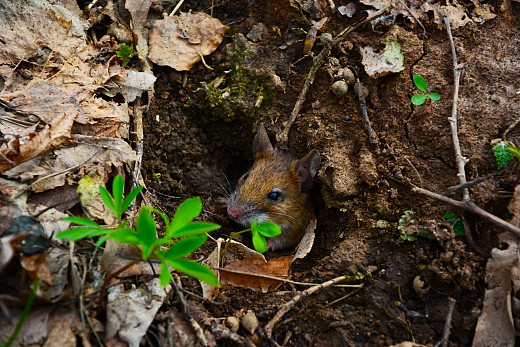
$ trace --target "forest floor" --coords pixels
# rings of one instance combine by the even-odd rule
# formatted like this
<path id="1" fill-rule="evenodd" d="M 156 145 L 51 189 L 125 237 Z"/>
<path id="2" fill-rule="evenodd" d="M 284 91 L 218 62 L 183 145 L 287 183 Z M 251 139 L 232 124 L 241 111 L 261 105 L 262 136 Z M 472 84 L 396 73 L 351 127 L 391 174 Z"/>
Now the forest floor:
<path id="1" fill-rule="evenodd" d="M 469 188 L 471 202 L 507 221 L 512 215 L 508 208 L 520 173 L 518 164 L 498 169 L 493 154 L 491 141 L 502 138 L 520 145 L 519 115 L 520 103 L 520 4 L 494 1 L 483 5 L 473 2 L 440 8 L 423 1 L 411 1 L 408 10 L 394 0 L 394 11 L 386 13 L 384 19 L 360 25 L 331 48 L 315 75 L 290 131 L 286 147 L 300 158 L 314 148 L 321 154 L 321 165 L 315 179 L 317 227 L 311 253 L 291 264 L 291 281 L 321 283 L 348 274 L 349 284 L 362 284 L 361 288 L 328 287 L 298 301 L 275 327 L 271 339 L 287 346 L 371 346 L 394 345 L 408 340 L 433 347 L 443 339 L 451 299 L 455 300 L 448 346 L 471 346 L 484 301 L 486 264 L 502 230 L 486 220 L 414 192 L 413 185 L 441 194 L 459 182 L 449 118 L 453 114 L 454 70 L 450 41 L 440 13 L 448 13 L 452 22 L 452 32 L 459 63 L 463 64 L 458 95 L 458 133 L 462 155 L 468 159 L 465 167 L 467 181 L 488 177 Z M 328 43 L 320 39 L 324 32 L 335 36 L 366 16 L 366 9 L 376 10 L 360 2 L 338 3 L 333 11 L 330 1 L 185 1 L 179 10 L 209 13 L 228 27 L 224 39 L 217 49 L 188 71 L 178 72 L 169 67 L 153 65 L 154 92 L 143 118 L 144 142 L 142 173 L 149 201 L 170 215 L 185 198 L 196 196 L 203 198 L 203 219 L 223 226 L 211 236 L 224 238 L 238 230 L 227 215 L 225 196 L 253 163 L 252 144 L 259 123 L 263 123 L 273 142 L 281 136 L 317 58 Z M 263 328 L 278 310 L 307 287 L 285 282 L 279 288 L 266 292 L 223 284 L 214 301 L 205 301 L 187 294 L 188 301 L 209 318 L 241 317 L 252 310 Z M 403 60 L 373 73 L 367 71 L 373 66 L 366 61 L 370 51 L 381 52 L 397 41 Z M 146 336 L 148 345 L 161 345 L 162 324 L 171 310 L 182 312 L 182 302 L 174 298 L 162 308 Z M 441 98 L 416 107 L 409 98 L 419 92 L 413 82 L 413 74 L 425 77 L 430 91 L 439 93 Z M 366 110 L 372 127 L 371 142 L 358 98 L 346 68 L 364 85 Z M 191 292 L 200 293 L 199 282 L 181 275 L 182 287 Z M 269 342 L 263 334 L 250 335 L 242 328 L 237 332 L 261 346 Z M 349 80 L 348 92 L 338 95 L 331 90 L 335 81 Z M 238 341 L 219 336 L 216 345 L 240 345 Z M 172 3 L 158 2 L 155 11 L 171 12 Z M 195 256 L 206 257 L 214 246 L 207 244 Z M 177 345 L 198 345 L 196 337 L 188 343 L 177 336 Z M 463 218 L 465 230 L 461 231 L 454 219 Z M 459 190 L 449 196 L 460 201 L 462 196 Z M 317 22 L 326 16 L 329 20 L 320 28 Z M 267 258 L 276 258 L 281 254 L 270 252 Z M 513 7 L 501 10 L 506 3 Z"/>

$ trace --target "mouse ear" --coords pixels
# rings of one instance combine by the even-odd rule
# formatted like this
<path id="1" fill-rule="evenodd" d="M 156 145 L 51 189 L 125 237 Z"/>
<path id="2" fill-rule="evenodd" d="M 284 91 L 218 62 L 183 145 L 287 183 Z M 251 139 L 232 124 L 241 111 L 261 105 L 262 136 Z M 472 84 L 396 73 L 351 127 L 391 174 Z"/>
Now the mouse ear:
<path id="1" fill-rule="evenodd" d="M 300 186 L 302 192 L 311 189 L 313 184 L 313 179 L 317 172 L 319 168 L 320 164 L 320 154 L 316 150 L 312 150 L 303 158 L 296 163 L 296 171 L 300 179 Z"/>
<path id="2" fill-rule="evenodd" d="M 254 139 L 253 146 L 253 154 L 255 161 L 261 158 L 268 157 L 273 153 L 274 149 L 270 141 L 266 131 L 262 123 L 260 126 Z"/>

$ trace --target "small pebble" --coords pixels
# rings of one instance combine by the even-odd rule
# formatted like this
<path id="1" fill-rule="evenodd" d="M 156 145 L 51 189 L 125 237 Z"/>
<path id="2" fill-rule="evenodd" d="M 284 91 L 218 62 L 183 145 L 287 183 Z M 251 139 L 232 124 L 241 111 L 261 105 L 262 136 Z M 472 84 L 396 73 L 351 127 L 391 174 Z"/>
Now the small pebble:
<path id="1" fill-rule="evenodd" d="M 343 96 L 347 94 L 348 90 L 348 85 L 345 81 L 341 80 L 334 82 L 331 87 L 331 91 L 337 96 Z"/>
<path id="2" fill-rule="evenodd" d="M 255 314 L 252 310 L 248 310 L 246 314 L 242 319 L 242 325 L 246 331 L 247 331 L 251 334 L 253 334 L 257 328 L 258 328 L 259 324 L 258 320 Z"/>

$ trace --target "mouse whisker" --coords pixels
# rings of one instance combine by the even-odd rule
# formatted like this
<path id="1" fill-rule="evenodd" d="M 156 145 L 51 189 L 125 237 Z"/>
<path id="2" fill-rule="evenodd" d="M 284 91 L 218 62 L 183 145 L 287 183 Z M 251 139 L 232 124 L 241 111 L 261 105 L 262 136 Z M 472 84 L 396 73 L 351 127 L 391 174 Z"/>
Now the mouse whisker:
<path id="1" fill-rule="evenodd" d="M 221 173 L 225 180 L 227 184 L 227 192 L 231 192 L 232 191 L 230 183 L 226 175 L 223 171 L 219 169 L 220 174 Z"/>
<path id="2" fill-rule="evenodd" d="M 288 214 L 280 212 L 272 211 L 270 211 L 267 213 L 283 217 L 290 219 L 295 222 L 295 223 L 299 225 L 300 223 L 300 221 L 294 217 Z"/>
<path id="3" fill-rule="evenodd" d="M 227 200 L 231 197 L 231 189 L 226 189 L 222 183 L 219 177 L 209 170 L 200 165 L 199 168 L 200 168 L 204 171 L 212 176 L 212 178 L 217 185 L 217 187 L 224 195 Z M 222 173 L 227 183 L 229 188 L 229 182 L 226 176 Z M 222 172 L 221 170 L 218 171 Z"/>

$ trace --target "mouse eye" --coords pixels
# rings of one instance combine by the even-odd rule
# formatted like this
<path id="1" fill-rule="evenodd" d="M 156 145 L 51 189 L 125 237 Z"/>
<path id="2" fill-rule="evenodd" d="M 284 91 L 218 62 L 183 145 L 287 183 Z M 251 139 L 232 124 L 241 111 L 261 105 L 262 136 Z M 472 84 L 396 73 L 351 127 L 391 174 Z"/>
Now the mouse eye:
<path id="1" fill-rule="evenodd" d="M 281 197 L 281 193 L 279 192 L 273 191 L 269 193 L 267 197 L 269 197 L 267 198 L 273 201 L 278 201 Z"/>

